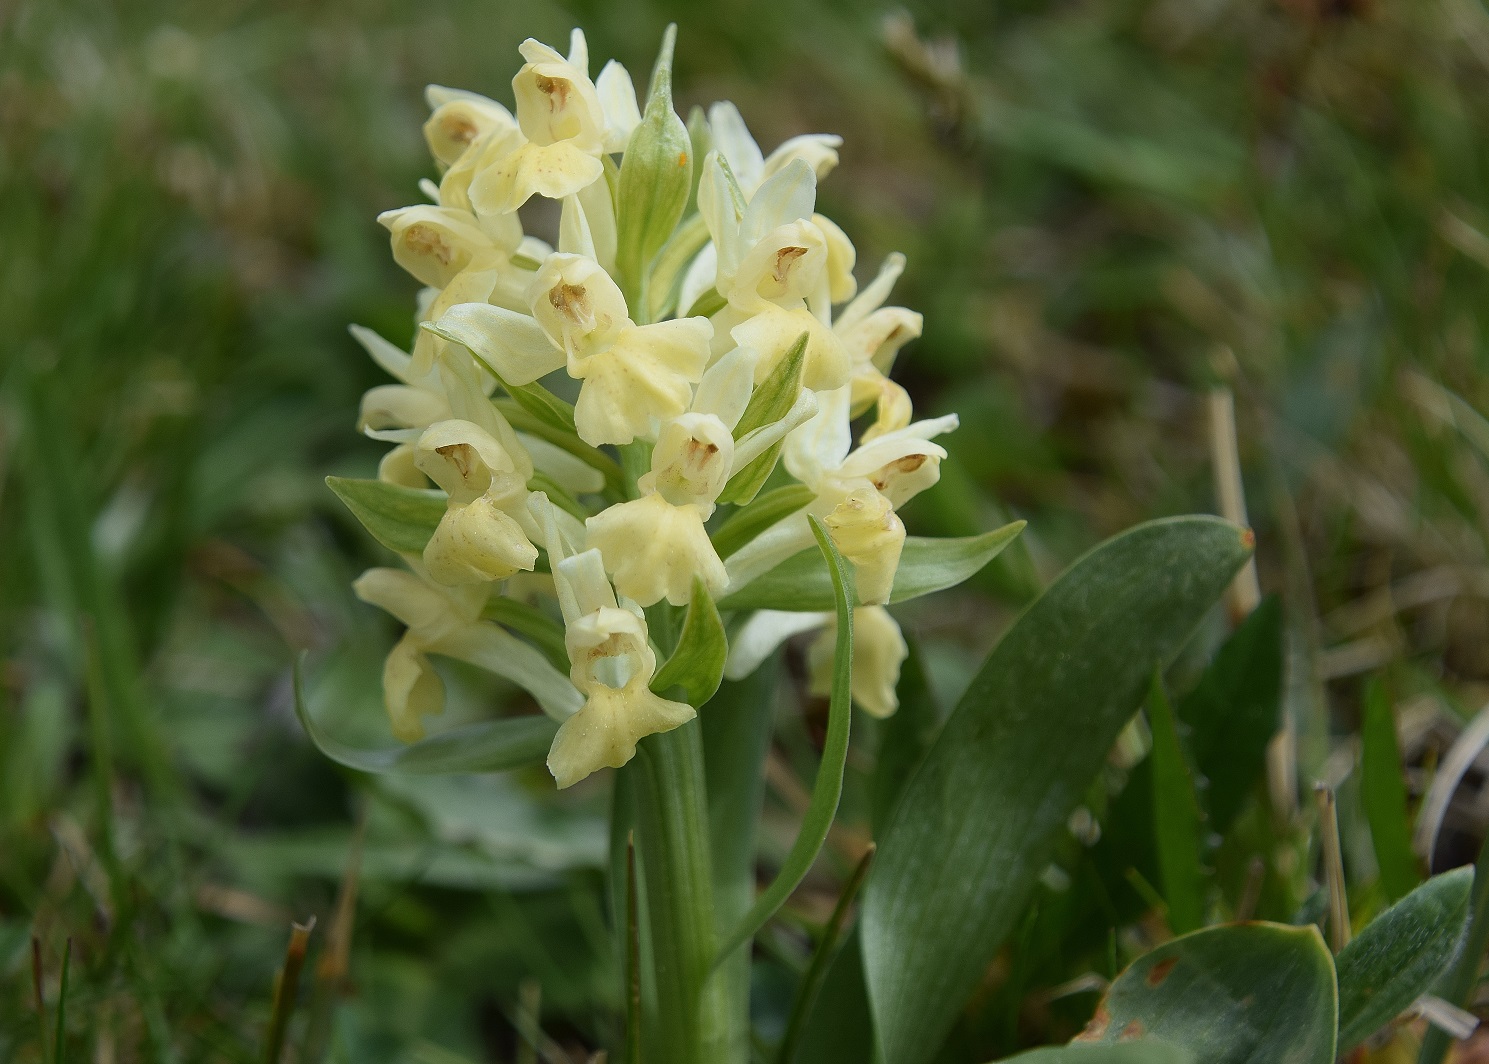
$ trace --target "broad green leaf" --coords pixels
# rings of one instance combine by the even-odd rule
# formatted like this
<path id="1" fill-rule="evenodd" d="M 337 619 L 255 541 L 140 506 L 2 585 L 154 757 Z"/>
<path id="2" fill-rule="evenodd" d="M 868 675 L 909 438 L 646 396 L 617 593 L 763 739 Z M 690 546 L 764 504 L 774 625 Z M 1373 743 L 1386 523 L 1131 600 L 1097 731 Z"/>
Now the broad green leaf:
<path id="1" fill-rule="evenodd" d="M 617 202 L 617 268 L 633 314 L 645 318 L 642 302 L 643 275 L 652 260 L 670 238 L 685 209 L 692 185 L 692 146 L 686 127 L 674 111 L 671 89 L 672 61 L 677 27 L 668 26 L 653 74 L 643 118 L 629 140 L 621 163 Z"/>
<path id="2" fill-rule="evenodd" d="M 1450 963 L 1460 943 L 1468 915 L 1473 869 L 1466 866 L 1431 878 L 1375 919 L 1335 957 L 1339 990 L 1339 1051 L 1346 1053 L 1396 1017 L 1430 989 Z"/>
<path id="3" fill-rule="evenodd" d="M 830 966 L 803 1035 L 797 1060 L 813 1064 L 863 1064 L 874 1060 L 874 1034 L 864 977 L 859 929 L 854 927 Z"/>
<path id="4" fill-rule="evenodd" d="M 1436 994 L 1452 1005 L 1466 1007 L 1479 981 L 1479 973 L 1489 940 L 1489 838 L 1480 849 L 1474 873 L 1470 909 L 1471 917 L 1463 945 L 1451 967 L 1436 988 Z M 1450 1037 L 1440 1028 L 1434 1026 L 1427 1029 L 1418 1064 L 1442 1064 L 1450 1046 Z"/>
<path id="5" fill-rule="evenodd" d="M 655 675 L 651 687 L 655 691 L 662 694 L 675 685 L 683 687 L 689 705 L 700 708 L 715 694 L 722 680 L 724 666 L 728 653 L 728 641 L 718 610 L 701 578 L 695 576 L 690 601 L 679 638 L 672 654 Z"/>
<path id="6" fill-rule="evenodd" d="M 1207 782 L 1202 802 L 1209 816 L 1209 830 L 1224 836 L 1265 770 L 1265 750 L 1280 724 L 1283 659 L 1283 619 L 1280 601 L 1275 596 L 1265 599 L 1223 644 L 1195 687 L 1177 706 L 1179 720 L 1188 728 L 1187 745 L 1199 774 Z"/>
<path id="7" fill-rule="evenodd" d="M 865 891 L 862 928 L 867 975 L 884 1064 L 921 1064 L 931 1058 L 1021 913 L 1053 854 L 1064 825 L 1100 770 L 1115 738 L 1143 700 L 1153 668 L 1171 660 L 1251 552 L 1251 534 L 1213 517 L 1186 517 L 1148 523 L 1112 539 L 1085 555 L 1032 604 L 988 657 L 903 794 L 880 841 L 878 865 Z"/>
<path id="8" fill-rule="evenodd" d="M 721 560 L 727 558 L 776 522 L 805 507 L 816 497 L 811 488 L 801 484 L 788 484 L 760 496 L 731 516 L 710 538 Z"/>
<path id="9" fill-rule="evenodd" d="M 895 604 L 958 585 L 978 572 L 1016 538 L 1026 523 L 1019 521 L 978 536 L 958 538 L 906 537 L 890 600 Z M 799 553 L 719 601 L 720 610 L 769 609 L 803 612 L 823 612 L 833 609 L 832 580 L 818 552 L 808 550 Z"/>
<path id="10" fill-rule="evenodd" d="M 812 794 L 797 837 L 776 877 L 757 899 L 747 914 L 724 940 L 718 954 L 720 961 L 752 938 L 790 896 L 815 862 L 833 821 L 841 797 L 851 721 L 852 611 L 850 604 L 852 581 L 845 563 L 820 519 L 811 517 L 812 529 L 832 574 L 837 621 L 832 684 L 827 735 Z"/>
<path id="11" fill-rule="evenodd" d="M 756 387 L 733 433 L 736 440 L 742 439 L 751 432 L 780 421 L 791 410 L 800 394 L 808 335 L 803 333 L 773 369 L 770 375 Z M 783 447 L 782 441 L 777 443 L 734 474 L 729 480 L 720 496 L 720 502 L 746 504 L 753 500 L 776 466 Z"/>
<path id="12" fill-rule="evenodd" d="M 1333 961 L 1316 928 L 1257 923 L 1210 928 L 1171 941 L 1138 959 L 1113 982 L 1081 1041 L 1117 1043 L 1136 1036 L 1150 1036 L 1187 1049 L 1205 1064 L 1333 1064 L 1338 1006 Z"/>
<path id="13" fill-rule="evenodd" d="M 1192 778 L 1181 747 L 1173 712 L 1162 684 L 1161 675 L 1154 673 L 1149 701 L 1149 718 L 1152 734 L 1152 783 L 1154 832 L 1169 926 L 1177 934 L 1184 934 L 1202 927 L 1204 912 L 1204 875 L 1201 863 L 1203 840 L 1202 814 L 1197 801 Z"/>
<path id="14" fill-rule="evenodd" d="M 1199 1064 L 1194 1054 L 1185 1049 L 1152 1038 L 1119 1043 L 1075 1043 L 1065 1046 L 1041 1048 L 1025 1052 L 998 1062 L 998 1064 Z"/>
<path id="15" fill-rule="evenodd" d="M 443 492 L 412 489 L 376 480 L 350 479 L 331 476 L 326 478 L 326 483 L 378 542 L 395 552 L 421 554 L 446 511 L 448 499 Z"/>
<path id="16" fill-rule="evenodd" d="M 412 744 L 379 750 L 368 750 L 349 746 L 330 736 L 315 721 L 305 701 L 299 664 L 294 675 L 295 710 L 300 722 L 316 747 L 332 760 L 351 768 L 370 773 L 396 772 L 418 774 L 473 773 L 513 769 L 543 760 L 559 725 L 546 715 L 525 716 L 486 721 L 443 732 Z"/>
<path id="17" fill-rule="evenodd" d="M 1416 858 L 1411 848 L 1411 830 L 1408 818 L 1407 800 L 1392 704 L 1384 686 L 1376 679 L 1367 686 L 1362 729 L 1362 769 L 1361 794 L 1384 891 L 1392 901 L 1402 898 L 1421 882 Z"/>

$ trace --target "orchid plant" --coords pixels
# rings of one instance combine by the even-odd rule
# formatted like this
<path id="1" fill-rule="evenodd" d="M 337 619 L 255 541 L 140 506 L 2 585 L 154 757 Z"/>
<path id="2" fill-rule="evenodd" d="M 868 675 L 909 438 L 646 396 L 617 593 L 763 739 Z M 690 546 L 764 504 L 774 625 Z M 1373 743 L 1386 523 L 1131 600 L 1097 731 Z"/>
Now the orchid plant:
<path id="1" fill-rule="evenodd" d="M 421 186 L 428 202 L 382 214 L 396 261 L 421 283 L 415 341 L 408 352 L 361 326 L 352 335 L 396 382 L 371 389 L 361 402 L 360 431 L 390 445 L 373 480 L 330 479 L 333 490 L 401 564 L 363 573 L 354 591 L 406 626 L 382 669 L 386 712 L 402 750 L 374 757 L 331 740 L 302 705 L 305 727 L 328 754 L 359 769 L 497 771 L 544 759 L 557 789 L 611 770 L 610 916 L 625 1007 L 611 1053 L 634 1064 L 744 1064 L 761 1048 L 750 1026 L 751 943 L 813 867 L 839 807 L 853 708 L 881 719 L 896 713 L 907 642 L 888 605 L 948 588 L 974 575 L 1019 534 L 1021 523 L 962 540 L 910 538 L 897 511 L 937 482 L 956 415 L 916 420 L 910 396 L 888 376 L 902 348 L 921 334 L 921 315 L 887 303 L 906 261 L 892 254 L 860 290 L 853 242 L 816 208 L 817 184 L 838 165 L 838 136 L 800 135 L 765 153 L 728 102 L 679 118 L 670 94 L 674 31 L 669 30 L 642 103 L 625 68 L 611 60 L 593 80 L 585 36 L 575 29 L 566 54 L 529 39 L 512 85 L 515 107 L 467 92 L 431 86 L 425 135 L 440 177 Z M 833 959 L 855 966 L 885 1064 L 926 1064 L 1001 947 L 1161 665 L 1174 657 L 1250 555 L 1251 534 L 1215 518 L 1184 518 L 1145 525 L 1096 549 L 1047 590 L 1000 643 L 932 744 L 900 760 L 871 875 L 866 855 L 820 939 L 776 1059 L 792 1060 Z M 1345 972 L 1313 930 L 1259 925 L 1212 929 L 1175 941 L 1288 975 L 1260 992 L 1232 980 L 1234 1016 L 1265 1010 L 1266 1053 L 1223 1058 L 1333 1061 L 1348 996 Z M 827 739 L 795 844 L 757 892 L 755 840 L 773 712 L 769 686 L 748 684 L 788 639 L 811 631 L 809 690 L 829 698 Z M 1150 1060 L 1221 1059 L 1186 1025 L 1194 1007 L 1161 999 L 1161 980 L 1122 977 L 1086 1038 L 1099 1043 L 1153 1034 Z M 439 657 L 487 669 L 528 693 L 539 711 L 439 730 L 445 699 Z M 518 210 L 536 196 L 559 205 L 556 247 L 524 232 Z M 1467 886 L 1461 876 L 1433 895 L 1461 924 Z M 1368 987 L 1376 1027 L 1411 1002 Z M 856 950 L 838 952 L 853 903 L 862 902 Z M 1371 955 L 1367 978 L 1386 979 Z"/>

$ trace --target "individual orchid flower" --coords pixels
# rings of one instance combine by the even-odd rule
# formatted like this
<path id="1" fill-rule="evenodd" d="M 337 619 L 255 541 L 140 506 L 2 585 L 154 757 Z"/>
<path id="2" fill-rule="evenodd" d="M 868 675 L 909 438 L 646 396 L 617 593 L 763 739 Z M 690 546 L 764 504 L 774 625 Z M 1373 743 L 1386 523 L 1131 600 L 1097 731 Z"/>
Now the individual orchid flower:
<path id="1" fill-rule="evenodd" d="M 423 560 L 431 577 L 439 583 L 453 586 L 502 580 L 521 570 L 533 570 L 538 553 L 522 527 L 521 517 L 532 523 L 526 507 L 527 479 L 511 453 L 481 426 L 459 418 L 434 423 L 421 435 L 415 447 L 415 466 L 448 493 L 447 508 L 424 550 Z"/>
<path id="2" fill-rule="evenodd" d="M 749 399 L 757 353 L 742 347 L 727 355 L 706 372 L 689 411 L 664 423 L 653 450 L 650 470 L 638 480 L 639 498 L 612 506 L 587 520 L 588 545 L 600 551 L 619 591 L 646 607 L 664 598 L 674 606 L 688 603 L 695 576 L 717 597 L 728 583 L 727 573 L 704 527 L 728 481 L 816 411 L 814 394 L 804 391 L 785 418 L 736 440 L 732 434 Z"/>
<path id="3" fill-rule="evenodd" d="M 473 92 L 429 84 L 424 92 L 431 114 L 422 127 L 425 140 L 436 162 L 446 169 L 451 167 L 475 144 L 494 133 L 506 133 L 517 130 L 517 124 L 510 111 L 498 102 Z"/>
<path id="4" fill-rule="evenodd" d="M 566 720 L 579 710 L 584 700 L 572 682 L 550 664 L 541 653 L 494 623 L 480 619 L 489 594 L 489 587 L 442 587 L 420 572 L 376 567 L 364 573 L 352 586 L 360 599 L 385 610 L 407 626 L 407 632 L 388 655 L 383 672 L 385 703 L 394 735 L 403 742 L 415 742 L 424 735 L 423 718 L 443 712 L 444 685 L 428 660 L 430 654 L 446 656 L 478 666 L 510 680 L 530 693 L 546 714 L 560 721 Z"/>
<path id="5" fill-rule="evenodd" d="M 736 680 L 750 676 L 769 655 L 794 635 L 815 631 L 819 633 L 810 645 L 807 654 L 810 693 L 820 696 L 830 693 L 836 634 L 836 613 L 826 612 L 789 612 L 762 609 L 751 616 L 732 638 L 724 676 Z M 898 708 L 897 688 L 901 667 L 909 652 L 901 628 L 883 606 L 861 606 L 854 609 L 851 693 L 854 702 L 871 715 L 882 719 L 893 714 Z"/>
<path id="6" fill-rule="evenodd" d="M 850 368 L 847 353 L 830 326 L 833 290 L 848 291 L 842 276 L 852 264 L 851 246 L 835 225 L 826 230 L 814 220 L 816 175 L 805 161 L 794 158 L 762 184 L 747 201 L 718 151 L 706 156 L 699 188 L 699 207 L 712 239 L 712 261 L 700 254 L 701 269 L 712 269 L 712 285 L 727 303 L 714 319 L 716 344 L 726 335 L 737 345 L 751 347 L 763 353 L 757 368 L 758 380 L 764 379 L 804 331 L 809 336 L 802 384 L 814 390 L 830 390 L 848 381 Z M 700 280 L 696 261 L 684 283 L 684 304 Z"/>
<path id="7" fill-rule="evenodd" d="M 454 405 L 473 410 L 485 421 L 494 379 L 474 366 L 465 352 L 444 351 L 439 363 L 421 377 L 413 373 L 414 358 L 371 330 L 353 324 L 349 330 L 378 365 L 401 383 L 376 386 L 363 395 L 358 427 L 369 437 L 398 444 L 379 464 L 379 479 L 407 487 L 424 488 L 430 482 L 415 460 L 415 444 L 422 430 L 454 416 Z M 525 433 L 515 433 L 516 440 L 529 457 L 532 466 L 574 495 L 599 492 L 604 478 L 596 470 L 550 442 Z M 496 423 L 499 434 L 507 435 L 504 419 Z M 453 406 L 447 390 L 461 393 Z"/>
<path id="8" fill-rule="evenodd" d="M 574 29 L 567 59 L 549 46 L 528 38 L 518 49 L 527 61 L 512 81 L 520 140 L 474 176 L 469 188 L 470 201 L 480 213 L 510 214 L 535 194 L 560 200 L 597 182 L 604 173 L 602 158 L 608 152 L 622 151 L 640 116 L 630 75 L 614 60 L 604 68 L 597 83 L 589 78 L 587 45 L 582 31 Z"/>
<path id="9" fill-rule="evenodd" d="M 440 335 L 464 344 L 505 382 L 515 385 L 526 384 L 566 365 L 570 375 L 582 381 L 574 416 L 579 437 L 592 446 L 630 443 L 635 437 L 654 437 L 660 422 L 684 412 L 709 360 L 710 323 L 704 318 L 682 318 L 639 327 L 630 319 L 621 290 L 597 262 L 584 256 L 560 252 L 548 257 L 527 291 L 531 317 L 484 304 L 461 305 L 444 314 L 433 327 Z"/>
<path id="10" fill-rule="evenodd" d="M 692 706 L 659 697 L 649 689 L 656 670 L 656 656 L 650 645 L 647 624 L 639 609 L 623 608 L 606 574 L 599 551 L 592 549 L 569 555 L 570 545 L 556 523 L 557 511 L 540 492 L 533 495 L 531 510 L 545 524 L 557 595 L 565 623 L 565 641 L 571 663 L 570 679 L 585 698 L 582 708 L 562 724 L 551 746 L 547 764 L 560 789 L 569 787 L 603 767 L 619 768 L 631 760 L 642 737 L 678 727 L 697 716 Z"/>
<path id="11" fill-rule="evenodd" d="M 888 602 L 905 531 L 895 511 L 913 496 L 936 483 L 945 450 L 930 440 L 958 426 L 956 415 L 912 423 L 851 450 L 850 430 L 851 384 L 822 395 L 819 413 L 788 436 L 782 457 L 789 472 L 817 495 L 806 508 L 775 524 L 727 559 L 731 590 L 745 584 L 814 542 L 807 515 L 823 518 L 837 547 L 853 566 L 859 603 L 867 605 Z"/>

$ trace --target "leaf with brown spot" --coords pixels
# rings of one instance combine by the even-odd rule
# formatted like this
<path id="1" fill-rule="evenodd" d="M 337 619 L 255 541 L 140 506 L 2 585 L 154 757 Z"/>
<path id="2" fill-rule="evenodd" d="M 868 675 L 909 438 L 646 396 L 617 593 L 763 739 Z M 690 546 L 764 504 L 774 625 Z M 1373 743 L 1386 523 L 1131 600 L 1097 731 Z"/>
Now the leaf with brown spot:
<path id="1" fill-rule="evenodd" d="M 1144 1034 L 1182 1048 L 1207 1064 L 1333 1064 L 1339 1006 L 1333 961 L 1316 928 L 1252 923 L 1211 928 L 1178 938 L 1139 958 L 1113 983 L 1097 1012 L 1109 1020 L 1079 1037 L 1083 1043 L 1111 1044 Z"/>

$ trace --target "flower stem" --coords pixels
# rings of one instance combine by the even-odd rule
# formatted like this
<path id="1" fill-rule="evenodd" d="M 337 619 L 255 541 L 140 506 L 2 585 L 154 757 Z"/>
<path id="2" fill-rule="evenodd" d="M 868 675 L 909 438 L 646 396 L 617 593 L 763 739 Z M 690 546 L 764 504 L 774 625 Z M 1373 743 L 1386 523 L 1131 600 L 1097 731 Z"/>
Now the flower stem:
<path id="1" fill-rule="evenodd" d="M 709 978 L 716 946 L 701 729 L 696 720 L 666 733 L 650 736 L 640 745 L 643 767 L 636 797 L 636 829 L 641 855 L 656 980 L 658 1014 L 651 1031 L 644 1032 L 649 1064 L 744 1064 L 731 1058 L 731 1047 L 748 1043 L 731 1031 L 741 1010 L 730 1008 L 726 981 Z"/>

